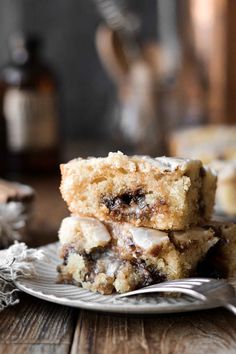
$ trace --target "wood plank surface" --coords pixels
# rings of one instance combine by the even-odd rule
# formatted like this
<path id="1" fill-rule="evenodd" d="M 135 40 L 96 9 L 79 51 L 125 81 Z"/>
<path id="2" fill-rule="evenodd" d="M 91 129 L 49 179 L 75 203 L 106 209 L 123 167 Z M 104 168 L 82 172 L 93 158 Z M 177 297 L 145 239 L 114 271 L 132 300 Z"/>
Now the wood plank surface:
<path id="1" fill-rule="evenodd" d="M 8 354 L 49 353 L 66 354 L 70 352 L 71 345 L 77 314 L 77 310 L 67 307 L 58 305 L 40 300 L 27 295 L 22 294 L 20 303 L 18 305 L 5 309 L 0 315 L 0 353 Z"/>
<path id="2" fill-rule="evenodd" d="M 222 309 L 213 310 L 182 314 L 168 315 L 159 315 L 146 317 L 138 316 L 119 316 L 82 311 L 80 312 L 76 328 L 72 347 L 71 354 L 108 354 L 190 354 L 230 354 L 236 353 L 236 318 L 230 313 Z"/>

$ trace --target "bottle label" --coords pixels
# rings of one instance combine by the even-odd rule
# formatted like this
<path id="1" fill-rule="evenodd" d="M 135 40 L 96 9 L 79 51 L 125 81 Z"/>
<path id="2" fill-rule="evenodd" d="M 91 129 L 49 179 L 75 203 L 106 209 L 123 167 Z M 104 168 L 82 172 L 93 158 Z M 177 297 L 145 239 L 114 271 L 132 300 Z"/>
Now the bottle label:
<path id="1" fill-rule="evenodd" d="M 40 150 L 50 148 L 55 146 L 57 139 L 56 112 L 55 99 L 53 93 L 40 93 L 27 90 L 9 89 L 4 96 L 3 108 L 6 119 L 7 127 L 7 137 L 9 149 L 16 152 L 20 152 L 31 149 L 32 150 Z"/>

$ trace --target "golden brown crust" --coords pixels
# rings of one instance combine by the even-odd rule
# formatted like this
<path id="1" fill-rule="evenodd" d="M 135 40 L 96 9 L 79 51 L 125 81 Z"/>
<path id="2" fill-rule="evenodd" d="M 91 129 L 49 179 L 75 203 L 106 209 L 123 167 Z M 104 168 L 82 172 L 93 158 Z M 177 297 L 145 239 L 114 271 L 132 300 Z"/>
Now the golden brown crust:
<path id="1" fill-rule="evenodd" d="M 120 153 L 110 153 L 107 158 L 77 159 L 61 166 L 62 180 L 60 189 L 63 197 L 67 203 L 70 211 L 75 215 L 94 217 L 104 221 L 111 221 L 128 222 L 136 226 L 145 226 L 163 230 L 168 229 L 185 229 L 209 218 L 213 208 L 216 178 L 211 172 L 203 170 L 202 163 L 198 160 L 173 159 L 164 157 L 153 159 L 148 157 L 138 156 L 129 157 Z M 209 193 L 204 193 L 206 187 Z"/>

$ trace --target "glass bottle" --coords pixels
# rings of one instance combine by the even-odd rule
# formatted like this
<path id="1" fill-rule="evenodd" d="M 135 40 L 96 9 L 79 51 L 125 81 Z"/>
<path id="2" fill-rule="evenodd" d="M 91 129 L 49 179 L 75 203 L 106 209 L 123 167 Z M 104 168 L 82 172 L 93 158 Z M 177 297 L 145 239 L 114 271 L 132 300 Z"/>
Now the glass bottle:
<path id="1" fill-rule="evenodd" d="M 40 42 L 38 38 L 17 34 L 10 38 L 10 62 L 1 70 L 0 86 L 2 87 L 1 94 L 1 110 L 5 119 L 7 135 L 8 161 L 9 174 L 15 176 L 26 174 L 39 174 L 52 171 L 56 168 L 58 156 L 57 111 L 56 102 L 57 85 L 54 77 L 51 71 L 40 57 Z"/>

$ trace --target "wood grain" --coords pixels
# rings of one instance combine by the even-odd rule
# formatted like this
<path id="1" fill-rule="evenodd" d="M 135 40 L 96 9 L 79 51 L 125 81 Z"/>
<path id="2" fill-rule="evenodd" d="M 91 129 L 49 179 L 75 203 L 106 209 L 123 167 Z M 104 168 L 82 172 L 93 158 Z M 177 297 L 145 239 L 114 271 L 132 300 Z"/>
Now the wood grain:
<path id="1" fill-rule="evenodd" d="M 214 310 L 196 313 L 142 317 L 126 316 L 117 316 L 81 311 L 78 320 L 74 337 L 71 353 L 76 354 L 80 353 L 87 354 L 149 354 L 199 354 L 204 353 L 213 354 L 227 354 L 236 353 L 236 318 L 226 311 L 222 309 Z"/>
<path id="2" fill-rule="evenodd" d="M 8 308 L 1 313 L 0 318 L 0 353 L 9 354 L 18 353 L 16 354 L 37 353 L 58 353 L 62 354 L 69 353 L 77 314 L 77 311 L 71 308 L 58 305 L 47 302 L 22 294 L 20 304 L 13 307 Z"/>

